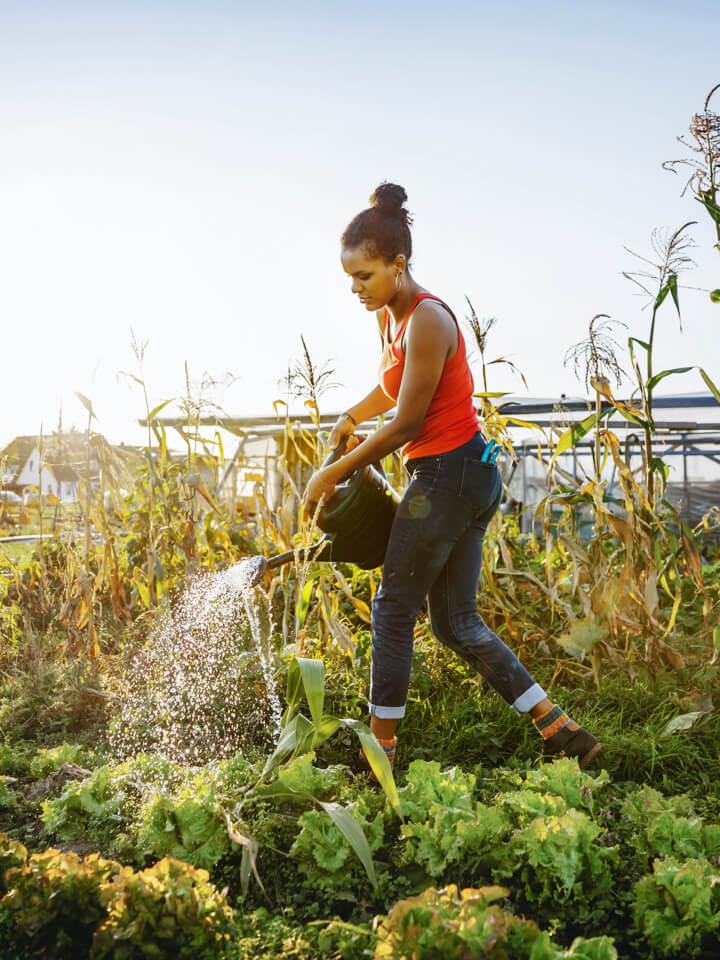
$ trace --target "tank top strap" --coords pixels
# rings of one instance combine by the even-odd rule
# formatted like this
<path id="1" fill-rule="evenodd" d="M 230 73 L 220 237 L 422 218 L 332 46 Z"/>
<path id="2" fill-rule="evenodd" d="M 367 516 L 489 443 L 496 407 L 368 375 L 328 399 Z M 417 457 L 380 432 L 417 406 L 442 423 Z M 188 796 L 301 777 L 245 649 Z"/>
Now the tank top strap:
<path id="1" fill-rule="evenodd" d="M 439 303 L 449 312 L 455 323 L 458 331 L 459 338 L 461 337 L 461 333 L 458 321 L 453 312 L 444 301 L 435 295 L 428 293 L 420 293 L 415 297 L 410 309 L 393 340 L 391 345 L 394 349 L 397 345 L 404 354 L 403 341 L 409 322 L 418 304 L 423 300 L 433 300 Z M 389 312 L 386 308 L 386 331 L 388 330 L 389 316 Z M 458 344 L 458 350 L 460 346 L 460 338 Z"/>
<path id="2" fill-rule="evenodd" d="M 405 318 L 392 341 L 392 347 L 399 343 L 402 344 L 402 339 L 405 333 L 410 320 L 418 304 L 423 300 L 431 299 L 446 305 L 436 296 L 429 293 L 418 293 L 415 298 Z M 386 312 L 386 330 L 389 319 L 389 312 Z"/>
<path id="3" fill-rule="evenodd" d="M 459 330 L 459 325 L 454 313 L 448 305 L 440 298 L 435 295 L 427 293 L 419 294 L 411 310 L 412 313 L 420 300 L 431 299 L 441 304 L 446 309 L 453 319 Z"/>
<path id="4" fill-rule="evenodd" d="M 390 312 L 386 306 L 384 316 L 383 341 L 383 346 L 388 346 L 390 341 L 389 328 Z"/>

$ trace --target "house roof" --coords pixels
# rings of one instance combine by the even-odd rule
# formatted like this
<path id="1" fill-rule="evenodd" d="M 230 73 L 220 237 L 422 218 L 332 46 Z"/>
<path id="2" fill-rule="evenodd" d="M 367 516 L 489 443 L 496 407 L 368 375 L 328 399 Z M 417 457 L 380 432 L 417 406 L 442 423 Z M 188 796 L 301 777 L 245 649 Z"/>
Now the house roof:
<path id="1" fill-rule="evenodd" d="M 0 461 L 5 461 L 7 470 L 10 478 L 9 482 L 12 483 L 32 452 L 38 444 L 39 438 L 31 436 L 18 436 L 7 445 L 4 449 L 0 451 Z"/>
<path id="2" fill-rule="evenodd" d="M 75 469 L 70 465 L 66 464 L 47 464 L 48 468 L 58 482 L 65 482 L 74 483 L 79 480 L 79 475 Z"/>
<path id="3" fill-rule="evenodd" d="M 22 464 L 37 445 L 39 438 L 30 436 L 18 436 L 7 445 L 4 449 L 0 450 L 0 459 L 6 459 L 10 465 L 17 463 Z"/>
<path id="4" fill-rule="evenodd" d="M 32 452 L 42 444 L 43 456 L 43 464 L 52 471 L 58 481 L 75 482 L 79 476 L 74 467 L 86 464 L 87 452 L 87 441 L 85 433 L 73 429 L 67 432 L 51 434 L 47 436 L 29 435 L 15 437 L 0 453 L 0 462 L 5 458 L 11 486 Z M 91 440 L 91 447 L 100 435 L 94 435 Z M 96 459 L 96 454 L 92 450 L 92 459 Z M 58 470 L 64 475 L 59 476 Z"/>

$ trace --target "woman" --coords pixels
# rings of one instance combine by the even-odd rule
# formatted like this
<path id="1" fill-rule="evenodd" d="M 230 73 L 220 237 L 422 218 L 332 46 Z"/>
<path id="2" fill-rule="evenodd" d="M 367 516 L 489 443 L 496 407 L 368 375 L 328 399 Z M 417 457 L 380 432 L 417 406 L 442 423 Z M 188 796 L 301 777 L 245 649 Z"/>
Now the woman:
<path id="1" fill-rule="evenodd" d="M 412 249 L 405 190 L 385 182 L 372 194 L 370 207 L 354 217 L 342 236 L 341 262 L 364 309 L 375 312 L 383 346 L 378 385 L 363 399 L 340 416 L 329 437 L 331 449 L 348 436 L 346 455 L 312 475 L 305 494 L 306 514 L 314 504 L 331 497 L 336 485 L 358 469 L 401 447 L 411 481 L 397 510 L 387 547 L 381 585 L 372 604 L 371 728 L 392 763 L 397 745 L 396 728 L 405 711 L 412 659 L 414 625 L 427 596 L 432 629 L 438 639 L 468 661 L 517 712 L 529 714 L 543 739 L 545 759 L 576 755 L 583 767 L 601 751 L 599 742 L 554 705 L 507 646 L 485 625 L 477 611 L 476 596 L 481 568 L 483 537 L 503 495 L 499 469 L 489 461 L 473 402 L 473 382 L 459 325 L 449 307 L 418 284 L 408 270 Z M 395 416 L 361 443 L 353 435 L 357 425 L 395 408 Z"/>

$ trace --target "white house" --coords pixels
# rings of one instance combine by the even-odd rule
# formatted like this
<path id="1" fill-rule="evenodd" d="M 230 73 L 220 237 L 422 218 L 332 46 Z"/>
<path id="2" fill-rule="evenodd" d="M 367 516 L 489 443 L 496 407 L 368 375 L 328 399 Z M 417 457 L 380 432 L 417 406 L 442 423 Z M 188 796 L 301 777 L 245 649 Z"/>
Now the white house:
<path id="1" fill-rule="evenodd" d="M 76 501 L 87 469 L 87 444 L 85 435 L 74 430 L 68 433 L 55 434 L 43 439 L 41 444 L 39 437 L 29 436 L 16 437 L 0 454 L 0 461 L 5 461 L 6 479 L 5 488 L 21 495 L 26 494 L 29 488 L 34 488 L 43 496 L 52 495 L 63 501 Z M 91 483 L 97 480 L 99 465 L 95 453 L 91 451 L 90 468 Z"/>
<path id="2" fill-rule="evenodd" d="M 75 469 L 70 465 L 66 464 L 48 463 L 46 458 L 41 458 L 39 447 L 34 447 L 25 460 L 8 486 L 12 489 L 22 488 L 16 492 L 32 487 L 38 490 L 42 496 L 53 495 L 62 500 L 77 500 L 78 494 L 79 477 Z"/>

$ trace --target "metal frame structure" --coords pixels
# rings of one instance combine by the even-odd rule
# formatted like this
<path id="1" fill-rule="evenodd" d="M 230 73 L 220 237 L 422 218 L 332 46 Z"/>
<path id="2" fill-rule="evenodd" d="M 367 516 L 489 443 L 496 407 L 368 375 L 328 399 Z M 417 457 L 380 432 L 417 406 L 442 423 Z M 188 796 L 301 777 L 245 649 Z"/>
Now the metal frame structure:
<path id="1" fill-rule="evenodd" d="M 702 457 L 720 466 L 720 418 L 711 421 L 691 420 L 656 420 L 654 438 L 658 455 L 667 458 L 682 457 L 682 479 L 679 511 L 691 520 L 694 489 L 688 475 L 688 458 Z M 314 420 L 307 414 L 286 417 L 248 417 L 206 416 L 189 425 L 185 418 L 160 417 L 150 425 L 157 431 L 159 423 L 166 429 L 174 429 L 187 442 L 185 430 L 201 427 L 221 428 L 240 438 L 236 450 L 229 461 L 219 485 L 218 492 L 222 490 L 242 456 L 249 441 L 282 437 L 288 423 L 312 430 Z M 529 425 L 564 431 L 594 412 L 594 404 L 587 400 L 572 400 L 562 397 L 557 400 L 519 401 L 511 397 L 496 404 L 502 415 L 510 415 L 517 421 L 526 417 Z M 720 406 L 712 394 L 699 394 L 655 397 L 653 403 L 654 411 L 668 410 L 716 410 L 720 415 Z M 601 419 L 619 434 L 621 430 L 629 462 L 635 447 L 639 455 L 644 438 L 638 434 L 638 429 L 614 411 L 610 411 Z M 568 461 L 572 464 L 566 475 L 577 480 L 583 454 L 592 450 L 592 442 L 581 441 L 558 458 L 564 468 Z M 538 441 L 533 439 L 518 439 L 514 446 L 518 458 L 537 457 Z M 339 415 L 333 413 L 320 416 L 320 428 L 329 430 Z M 709 489 L 707 497 L 694 498 L 699 501 L 720 503 L 720 481 L 716 495 Z M 617 480 L 614 466 L 607 490 L 611 495 Z M 523 469 L 523 503 L 527 505 L 527 483 Z M 514 432 L 521 432 L 524 427 L 516 422 L 508 428 Z M 372 429 L 374 421 L 363 425 Z M 147 421 L 140 420 L 141 426 L 147 426 Z M 672 483 L 671 487 L 677 490 L 678 484 Z M 265 461 L 273 458 L 266 454 Z"/>

